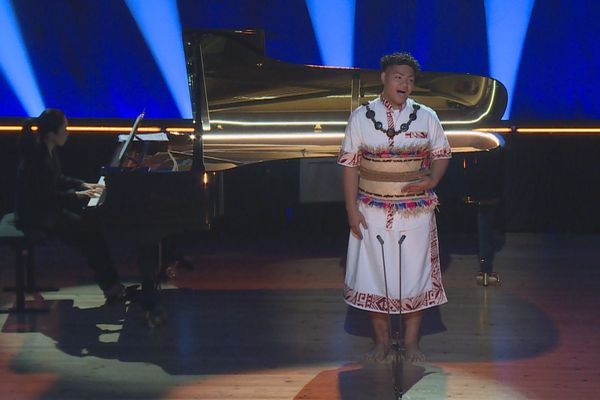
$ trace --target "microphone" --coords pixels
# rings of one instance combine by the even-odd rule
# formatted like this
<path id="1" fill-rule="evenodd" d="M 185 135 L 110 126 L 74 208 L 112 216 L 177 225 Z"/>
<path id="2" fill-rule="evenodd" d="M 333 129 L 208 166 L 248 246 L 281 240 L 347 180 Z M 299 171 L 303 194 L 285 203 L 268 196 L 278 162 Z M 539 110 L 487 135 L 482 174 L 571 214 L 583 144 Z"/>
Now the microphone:
<path id="1" fill-rule="evenodd" d="M 384 241 L 380 235 L 377 235 L 376 237 L 380 244 L 383 245 L 384 243 Z"/>
<path id="2" fill-rule="evenodd" d="M 402 235 L 399 240 L 398 243 L 400 245 L 402 244 L 406 237 L 405 235 Z"/>

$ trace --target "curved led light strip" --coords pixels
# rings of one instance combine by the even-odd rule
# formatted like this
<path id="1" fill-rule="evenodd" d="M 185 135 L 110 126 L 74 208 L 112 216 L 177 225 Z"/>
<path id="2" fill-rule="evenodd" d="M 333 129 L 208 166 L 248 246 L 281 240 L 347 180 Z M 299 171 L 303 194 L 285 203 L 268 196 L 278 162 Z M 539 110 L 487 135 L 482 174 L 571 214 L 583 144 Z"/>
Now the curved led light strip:
<path id="1" fill-rule="evenodd" d="M 268 140 L 287 139 L 291 140 L 298 139 L 337 139 L 341 140 L 345 137 L 343 133 L 318 133 L 299 132 L 295 133 L 272 133 L 262 134 L 240 133 L 204 134 L 202 136 L 203 140 L 208 141 L 228 141 L 249 139 L 260 140 Z M 473 137 L 492 138 L 497 145 L 501 144 L 500 138 L 492 133 L 473 131 L 461 130 L 459 131 L 447 131 L 446 134 L 450 136 L 457 135 L 461 135 Z"/>
<path id="2" fill-rule="evenodd" d="M 507 133 L 532 134 L 600 134 L 600 128 L 591 127 L 581 128 L 576 127 L 568 128 L 563 127 L 557 128 L 523 128 L 493 127 L 491 128 L 480 128 L 472 130 L 446 130 L 446 134 L 451 135 L 468 135 L 489 134 L 499 137 L 493 134 Z M 210 134 L 206 133 L 202 136 L 209 139 L 231 137 L 242 138 L 313 138 L 318 137 L 335 139 L 344 137 L 344 133 L 325 133 L 309 131 L 310 132 L 303 132 L 287 133 L 283 132 L 263 134 L 257 134 L 236 132 L 232 133 L 216 133 Z M 93 133 L 100 132 L 130 132 L 131 126 L 95 126 L 73 125 L 67 127 L 67 131 L 84 133 L 87 132 Z M 162 129 L 158 126 L 139 127 L 138 132 L 146 132 L 151 133 L 164 131 L 173 134 L 192 134 L 196 132 L 196 129 L 191 127 L 169 127 Z M 19 125 L 0 125 L 0 132 L 10 133 L 23 131 L 23 126 Z M 37 126 L 32 126 L 33 131 L 37 131 Z"/>
<path id="3" fill-rule="evenodd" d="M 221 134 L 203 134 L 202 137 L 204 141 L 232 141 L 249 139 L 256 140 L 278 140 L 285 139 L 289 140 L 302 139 L 315 139 L 315 138 L 336 140 L 342 140 L 345 134 L 341 133 L 275 133 L 261 134 L 239 133 L 225 133 Z"/>
<path id="4" fill-rule="evenodd" d="M 257 121 L 248 121 L 216 119 L 211 119 L 210 122 L 211 126 L 220 124 L 223 125 L 246 126 L 314 126 L 316 125 L 343 126 L 347 125 L 347 120 L 339 121 Z M 497 89 L 497 82 L 492 82 L 492 91 L 489 102 L 485 111 L 477 119 L 468 120 L 440 121 L 444 125 L 458 125 L 471 124 L 479 122 L 489 115 L 492 109 Z"/>
<path id="5" fill-rule="evenodd" d="M 132 128 L 129 126 L 116 127 L 96 126 L 68 126 L 66 130 L 73 132 L 130 132 Z M 160 132 L 162 128 L 158 127 L 140 127 L 136 130 L 139 132 Z"/>
<path id="6" fill-rule="evenodd" d="M 224 125 L 245 126 L 303 126 L 328 125 L 343 126 L 347 125 L 347 120 L 341 121 L 241 121 L 229 120 L 211 119 L 211 125 L 216 125 L 220 124 Z"/>
<path id="7" fill-rule="evenodd" d="M 23 127 L 21 126 L 13 126 L 10 125 L 6 126 L 0 126 L 0 132 L 13 132 L 17 131 L 19 132 L 23 130 Z"/>
<path id="8" fill-rule="evenodd" d="M 532 133 L 535 134 L 539 134 L 544 133 L 549 134 L 553 133 L 560 134 L 568 134 L 591 133 L 600 133 L 600 128 L 518 128 L 515 130 L 519 133 L 528 134 Z"/>
<path id="9" fill-rule="evenodd" d="M 496 90 L 497 84 L 494 80 L 492 86 L 492 92 L 488 106 L 485 112 L 480 115 L 477 119 L 466 121 L 442 121 L 440 122 L 444 125 L 448 125 L 467 124 L 475 123 L 480 121 L 486 116 L 489 114 L 492 108 L 495 97 Z"/>

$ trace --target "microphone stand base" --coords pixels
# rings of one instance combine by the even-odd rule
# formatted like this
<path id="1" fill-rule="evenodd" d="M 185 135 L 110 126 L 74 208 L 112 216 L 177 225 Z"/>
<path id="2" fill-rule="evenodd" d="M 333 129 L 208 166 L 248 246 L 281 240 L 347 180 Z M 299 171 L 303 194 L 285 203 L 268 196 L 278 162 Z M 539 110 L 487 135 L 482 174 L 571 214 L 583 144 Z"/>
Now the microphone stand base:
<path id="1" fill-rule="evenodd" d="M 495 272 L 490 273 L 484 272 L 479 272 L 476 278 L 477 284 L 481 286 L 487 287 L 488 286 L 501 286 L 501 282 L 499 274 Z"/>
<path id="2" fill-rule="evenodd" d="M 402 389 L 403 383 L 403 362 L 405 358 L 404 349 L 401 345 L 399 341 L 394 341 L 391 346 L 392 358 L 392 365 L 393 383 L 395 398 L 397 399 L 401 399 L 405 391 Z"/>

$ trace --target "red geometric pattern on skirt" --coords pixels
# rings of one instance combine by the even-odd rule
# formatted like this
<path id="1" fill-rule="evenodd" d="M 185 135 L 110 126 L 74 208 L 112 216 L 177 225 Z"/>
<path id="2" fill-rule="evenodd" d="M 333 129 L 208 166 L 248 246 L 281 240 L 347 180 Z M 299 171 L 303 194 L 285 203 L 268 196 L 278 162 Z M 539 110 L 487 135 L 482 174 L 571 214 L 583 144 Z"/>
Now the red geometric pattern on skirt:
<path id="1" fill-rule="evenodd" d="M 431 274 L 432 286 L 431 290 L 410 298 L 404 298 L 401 305 L 402 313 L 414 312 L 423 309 L 446 303 L 447 299 L 442 284 L 439 256 L 437 226 L 433 221 L 430 233 L 431 259 L 431 263 L 432 269 Z M 388 307 L 386 296 L 357 292 L 345 284 L 344 296 L 347 303 L 362 309 L 378 312 L 387 313 Z M 398 314 L 400 301 L 396 298 L 389 300 L 389 307 L 390 313 Z"/>

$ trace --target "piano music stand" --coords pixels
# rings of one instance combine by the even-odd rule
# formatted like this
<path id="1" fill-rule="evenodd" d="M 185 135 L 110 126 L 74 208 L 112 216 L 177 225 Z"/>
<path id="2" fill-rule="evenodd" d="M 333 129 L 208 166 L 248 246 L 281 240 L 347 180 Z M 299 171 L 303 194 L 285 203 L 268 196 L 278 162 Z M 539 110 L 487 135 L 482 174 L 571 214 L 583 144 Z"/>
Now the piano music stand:
<path id="1" fill-rule="evenodd" d="M 142 140 L 137 136 L 137 131 L 145 114 L 145 111 L 142 111 L 137 117 L 128 136 L 119 153 L 118 158 L 117 165 L 119 168 L 123 166 L 128 151 L 131 145 L 135 138 L 138 138 L 138 140 Z"/>

